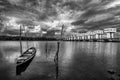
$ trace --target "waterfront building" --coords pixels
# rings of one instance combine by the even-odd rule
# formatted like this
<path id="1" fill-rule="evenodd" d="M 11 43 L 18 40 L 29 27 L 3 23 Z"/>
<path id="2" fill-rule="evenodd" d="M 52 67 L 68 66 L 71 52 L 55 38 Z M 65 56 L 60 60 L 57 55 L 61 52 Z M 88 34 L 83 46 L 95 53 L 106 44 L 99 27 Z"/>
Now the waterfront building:
<path id="1" fill-rule="evenodd" d="M 92 39 L 90 37 L 90 31 L 86 33 L 87 40 L 88 40 Z"/>
<path id="2" fill-rule="evenodd" d="M 109 39 L 114 38 L 114 33 L 118 32 L 117 31 L 117 29 L 115 28 L 105 28 L 104 31 L 105 35 L 106 33 L 106 38 L 111 38 Z"/>
<path id="3" fill-rule="evenodd" d="M 82 40 L 85 40 L 85 33 L 80 34 L 82 35 Z"/>
<path id="4" fill-rule="evenodd" d="M 82 35 L 83 34 L 79 33 L 79 40 L 82 40 Z"/>
<path id="5" fill-rule="evenodd" d="M 93 40 L 94 38 L 95 33 L 91 31 L 90 34 L 90 39 Z"/>
<path id="6" fill-rule="evenodd" d="M 120 40 L 120 32 L 116 30 L 119 30 L 115 28 L 106 28 L 102 30 L 99 30 L 89 31 L 85 33 L 77 33 L 73 32 L 71 33 L 67 33 L 67 35 L 65 35 L 65 38 L 64 36 L 65 40 L 73 40 L 77 41 L 75 40 L 82 41 L 116 41 Z"/>
<path id="7" fill-rule="evenodd" d="M 95 35 L 95 39 L 102 39 L 103 31 L 104 30 L 96 30 L 94 31 Z"/>

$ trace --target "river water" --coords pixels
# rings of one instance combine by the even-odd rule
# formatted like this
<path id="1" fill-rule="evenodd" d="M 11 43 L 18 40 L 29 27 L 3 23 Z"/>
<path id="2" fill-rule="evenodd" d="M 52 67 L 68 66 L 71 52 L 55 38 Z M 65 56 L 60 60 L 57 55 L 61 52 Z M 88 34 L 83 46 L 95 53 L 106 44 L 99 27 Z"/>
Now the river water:
<path id="1" fill-rule="evenodd" d="M 60 43 L 59 54 L 59 62 L 58 60 L 59 68 L 59 75 L 58 80 L 113 80 L 119 80 L 120 72 L 120 43 L 104 42 L 62 42 Z M 16 76 L 16 59 L 20 54 L 20 48 L 19 41 L 0 41 L 0 80 L 55 80 L 56 72 L 56 66 L 54 62 L 54 57 L 56 53 L 57 49 L 57 42 L 55 41 L 27 41 L 29 42 L 24 41 L 22 42 L 23 52 L 28 48 L 31 47 L 36 47 L 37 51 L 35 58 L 33 60 L 26 70 L 26 71 L 21 74 L 20 76 Z M 115 74 L 112 74 L 108 72 L 111 71 L 115 72 Z"/>

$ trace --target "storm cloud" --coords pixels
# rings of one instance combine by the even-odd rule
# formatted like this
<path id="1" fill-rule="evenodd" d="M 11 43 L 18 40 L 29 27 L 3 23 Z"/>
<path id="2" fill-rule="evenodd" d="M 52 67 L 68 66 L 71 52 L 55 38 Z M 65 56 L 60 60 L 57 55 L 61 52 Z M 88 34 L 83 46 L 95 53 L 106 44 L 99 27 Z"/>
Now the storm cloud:
<path id="1" fill-rule="evenodd" d="M 119 7 L 120 1 L 118 0 L 1 0 L 0 3 L 0 29 L 3 30 L 2 28 L 5 28 L 5 24 L 9 22 L 14 19 L 14 23 L 16 24 L 33 25 L 43 25 L 44 22 L 45 24 L 45 25 L 51 29 L 50 27 L 54 27 L 50 25 L 52 24 L 52 22 L 56 21 L 60 21 L 69 24 L 68 29 L 69 29 L 73 28 L 74 32 L 76 28 L 76 30 L 80 31 L 84 29 L 84 30 L 88 30 L 101 29 L 107 27 L 119 27 L 120 13 L 120 5 Z M 43 29 L 43 26 L 42 27 Z"/>

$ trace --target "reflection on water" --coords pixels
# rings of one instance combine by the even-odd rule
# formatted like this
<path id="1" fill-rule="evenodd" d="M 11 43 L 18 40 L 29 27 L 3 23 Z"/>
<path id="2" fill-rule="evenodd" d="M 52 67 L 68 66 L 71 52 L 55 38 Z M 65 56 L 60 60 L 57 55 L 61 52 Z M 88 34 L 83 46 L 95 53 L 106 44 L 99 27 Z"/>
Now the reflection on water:
<path id="1" fill-rule="evenodd" d="M 119 45 L 120 47 L 120 43 L 110 43 L 92 42 L 62 42 L 60 45 L 59 60 L 60 80 L 103 80 L 107 80 L 108 79 L 107 70 L 112 69 L 118 72 L 119 74 L 120 66 L 120 53 L 119 55 L 120 50 Z M 57 42 L 53 41 L 49 42 L 43 41 L 42 42 L 32 41 L 27 42 L 25 41 L 22 42 L 23 50 L 24 52 L 28 48 L 33 46 L 36 47 L 37 51 L 35 58 L 34 57 L 33 61 L 25 72 L 20 76 L 16 76 L 15 73 L 15 66 L 16 66 L 15 62 L 16 58 L 20 55 L 20 47 L 19 42 L 15 41 L 1 41 L 0 44 L 0 60 L 1 64 L 0 69 L 0 78 L 4 80 L 16 80 L 20 79 L 25 80 L 54 80 L 55 78 L 55 70 L 54 57 L 56 52 Z M 5 72 L 4 73 L 4 74 L 1 73 Z"/>
<path id="2" fill-rule="evenodd" d="M 116 69 L 117 65 L 116 61 L 117 51 L 117 45 L 119 44 L 115 43 L 110 43 L 112 44 L 107 44 L 105 48 L 105 54 L 107 62 L 108 69 L 109 68 L 115 69 L 114 68 Z"/>

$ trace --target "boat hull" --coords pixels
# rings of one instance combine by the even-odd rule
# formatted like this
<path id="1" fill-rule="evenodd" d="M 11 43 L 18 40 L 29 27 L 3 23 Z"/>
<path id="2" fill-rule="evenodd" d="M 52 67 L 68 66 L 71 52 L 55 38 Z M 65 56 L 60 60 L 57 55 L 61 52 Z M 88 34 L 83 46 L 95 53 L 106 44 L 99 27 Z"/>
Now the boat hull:
<path id="1" fill-rule="evenodd" d="M 21 63 L 18 63 L 17 61 L 16 71 L 16 75 L 21 75 L 21 73 L 25 71 L 32 61 L 35 56 L 36 50 L 35 51 L 31 56 L 28 56 L 28 59 Z"/>

